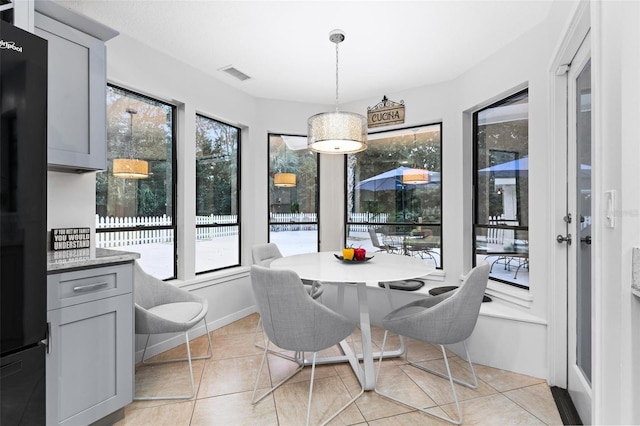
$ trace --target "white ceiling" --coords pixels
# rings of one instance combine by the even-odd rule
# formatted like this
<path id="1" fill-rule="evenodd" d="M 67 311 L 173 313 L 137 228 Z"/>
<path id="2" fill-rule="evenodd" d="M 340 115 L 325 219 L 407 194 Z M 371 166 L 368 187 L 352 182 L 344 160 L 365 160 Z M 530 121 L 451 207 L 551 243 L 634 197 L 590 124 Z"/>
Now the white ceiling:
<path id="1" fill-rule="evenodd" d="M 332 105 L 335 101 L 335 44 L 329 41 L 329 31 L 339 28 L 347 34 L 339 49 L 339 82 L 341 103 L 370 98 L 425 85 L 440 83 L 455 78 L 539 23 L 547 17 L 553 0 L 329 1 L 307 1 L 127 0 L 56 0 L 65 6 L 89 16 L 141 42 L 193 66 L 228 84 L 256 97 Z M 242 82 L 218 70 L 231 65 L 252 78 Z"/>

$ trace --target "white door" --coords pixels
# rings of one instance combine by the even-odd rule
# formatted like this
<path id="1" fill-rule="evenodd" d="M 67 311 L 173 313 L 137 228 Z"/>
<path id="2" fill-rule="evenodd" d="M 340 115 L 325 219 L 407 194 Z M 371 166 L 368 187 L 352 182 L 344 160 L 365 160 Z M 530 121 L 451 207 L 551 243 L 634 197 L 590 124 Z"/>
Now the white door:
<path id="1" fill-rule="evenodd" d="M 592 240 L 592 140 L 592 122 L 591 95 L 592 91 L 590 37 L 587 35 L 572 62 L 568 73 L 567 114 L 568 121 L 567 180 L 568 224 L 568 233 L 572 236 L 571 241 L 566 241 L 568 250 L 567 321 L 567 387 L 572 400 L 584 424 L 591 424 L 592 418 L 592 322 L 592 253 L 596 240 Z"/>

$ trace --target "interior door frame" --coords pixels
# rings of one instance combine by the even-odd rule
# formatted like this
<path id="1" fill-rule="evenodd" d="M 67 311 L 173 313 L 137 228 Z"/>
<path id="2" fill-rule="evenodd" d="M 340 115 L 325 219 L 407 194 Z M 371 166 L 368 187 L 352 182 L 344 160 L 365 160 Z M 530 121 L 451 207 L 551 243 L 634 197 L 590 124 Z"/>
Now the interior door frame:
<path id="1" fill-rule="evenodd" d="M 549 385 L 567 388 L 568 337 L 567 328 L 567 303 L 568 251 L 565 245 L 556 243 L 556 234 L 567 234 L 567 226 L 563 219 L 567 212 L 567 194 L 566 190 L 567 174 L 568 114 L 567 110 L 568 100 L 568 67 L 591 28 L 590 2 L 578 2 L 569 25 L 550 65 L 549 71 L 550 91 L 549 126 L 553 149 L 548 150 L 548 162 L 554 171 L 553 178 L 548 181 L 549 194 L 555 194 L 551 200 L 551 215 L 548 233 L 548 263 L 547 282 L 552 283 L 549 287 L 548 310 L 549 314 L 548 345 Z"/>

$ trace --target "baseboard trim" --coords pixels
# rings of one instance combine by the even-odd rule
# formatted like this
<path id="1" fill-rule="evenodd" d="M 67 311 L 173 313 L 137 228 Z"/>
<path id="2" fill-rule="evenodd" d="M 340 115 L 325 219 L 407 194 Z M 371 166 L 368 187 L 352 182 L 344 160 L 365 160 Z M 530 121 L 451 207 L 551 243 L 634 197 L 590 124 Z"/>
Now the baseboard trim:
<path id="1" fill-rule="evenodd" d="M 579 415 L 573 403 L 567 390 L 553 385 L 550 389 L 560 415 L 562 421 L 564 425 L 583 425 Z"/>

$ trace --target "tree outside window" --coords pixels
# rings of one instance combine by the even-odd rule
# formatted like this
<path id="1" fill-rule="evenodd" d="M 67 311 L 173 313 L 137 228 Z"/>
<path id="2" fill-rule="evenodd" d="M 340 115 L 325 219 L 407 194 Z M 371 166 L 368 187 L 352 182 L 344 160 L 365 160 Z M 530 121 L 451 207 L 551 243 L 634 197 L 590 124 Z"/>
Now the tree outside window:
<path id="1" fill-rule="evenodd" d="M 346 156 L 346 171 L 347 245 L 360 246 L 372 251 L 378 250 L 370 233 L 372 228 L 379 243 L 397 254 L 417 256 L 441 268 L 443 264 L 442 233 L 441 123 L 374 133 L 369 135 L 368 150 Z"/>
<path id="2" fill-rule="evenodd" d="M 240 265 L 239 189 L 238 191 L 239 161 L 240 129 L 213 119 L 197 114 L 196 120 L 196 274 Z"/>
<path id="3" fill-rule="evenodd" d="M 174 174 L 175 146 L 174 139 L 175 107 L 157 100 L 109 84 L 107 88 L 107 148 L 108 170 L 96 174 L 96 246 L 100 248 L 122 249 L 141 253 L 140 262 L 144 269 L 160 279 L 174 278 L 176 270 L 175 245 L 176 230 L 175 223 L 175 179 Z M 148 174 L 142 178 L 125 178 L 114 176 L 114 159 L 137 160 L 148 164 Z"/>
<path id="4" fill-rule="evenodd" d="M 319 155 L 307 149 L 307 138 L 303 136 L 276 134 L 269 134 L 269 168 L 268 175 L 269 207 L 269 241 L 277 244 L 283 255 L 288 255 L 312 252 L 318 252 L 318 201 L 319 197 L 318 172 Z"/>

